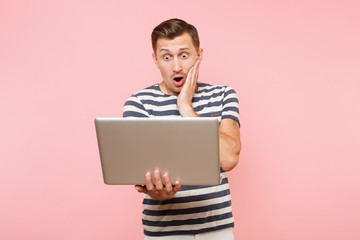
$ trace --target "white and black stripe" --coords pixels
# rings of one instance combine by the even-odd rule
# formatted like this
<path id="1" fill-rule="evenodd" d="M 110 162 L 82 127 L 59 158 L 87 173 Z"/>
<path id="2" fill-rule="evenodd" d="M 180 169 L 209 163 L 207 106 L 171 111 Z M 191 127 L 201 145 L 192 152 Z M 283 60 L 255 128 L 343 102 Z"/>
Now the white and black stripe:
<path id="1" fill-rule="evenodd" d="M 181 190 L 175 194 L 173 199 L 162 201 L 158 201 L 151 199 L 148 195 L 144 194 L 142 218 L 145 236 L 162 236 L 184 234 L 197 234 L 226 228 L 235 226 L 232 213 L 230 192 L 226 173 L 221 168 L 221 184 L 218 186 L 182 186 Z M 193 106 L 195 111 L 202 117 L 214 117 L 218 118 L 219 122 L 223 119 L 228 118 L 232 119 L 239 123 L 238 99 L 236 93 L 231 87 L 198 83 L 198 88 L 193 98 Z M 181 117 L 177 107 L 177 96 L 164 94 L 160 89 L 158 83 L 140 91 L 132 95 L 125 103 L 123 117 Z"/>

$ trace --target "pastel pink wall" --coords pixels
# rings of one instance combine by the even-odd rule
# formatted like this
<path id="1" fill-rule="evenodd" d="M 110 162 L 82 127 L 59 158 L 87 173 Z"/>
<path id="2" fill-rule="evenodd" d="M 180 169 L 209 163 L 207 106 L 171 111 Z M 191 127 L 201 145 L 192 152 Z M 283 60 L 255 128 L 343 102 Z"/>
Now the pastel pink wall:
<path id="1" fill-rule="evenodd" d="M 2 1 L 0 3 L 0 149 L 1 164 L 0 171 L 0 239 L 95 239 L 142 239 L 141 216 L 141 196 L 130 186 L 108 186 L 103 184 L 93 122 L 94 117 L 121 117 L 124 100 L 133 92 L 161 80 L 151 58 L 150 33 L 154 26 L 166 19 L 174 17 L 183 18 L 198 27 L 204 54 L 199 81 L 231 85 L 236 89 L 240 100 L 243 149 L 239 165 L 230 175 L 236 226 L 234 230 L 237 239 L 256 240 L 314 239 L 321 240 L 345 239 L 350 240 L 360 239 L 360 151 L 360 96 L 360 28 L 359 1 L 328 1 L 175 1 Z"/>

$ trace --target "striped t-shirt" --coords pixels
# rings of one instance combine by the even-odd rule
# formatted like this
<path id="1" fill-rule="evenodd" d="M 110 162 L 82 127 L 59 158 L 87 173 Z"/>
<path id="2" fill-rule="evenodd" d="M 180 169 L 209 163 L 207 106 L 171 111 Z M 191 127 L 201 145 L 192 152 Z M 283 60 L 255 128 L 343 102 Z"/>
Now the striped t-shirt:
<path id="1" fill-rule="evenodd" d="M 196 234 L 218 230 L 235 226 L 232 213 L 230 192 L 226 172 L 220 169 L 221 180 L 221 184 L 217 186 L 182 186 L 180 191 L 177 192 L 171 200 L 159 201 L 151 199 L 148 195 L 144 194 L 142 220 L 145 235 L 150 236 L 163 236 L 185 234 Z M 197 114 L 203 117 L 217 117 L 220 123 L 221 119 L 229 118 L 239 122 L 238 98 L 235 92 L 231 87 L 198 83 L 198 88 L 194 95 L 192 105 Z M 123 117 L 181 117 L 177 107 L 177 96 L 164 94 L 160 89 L 159 85 L 157 84 L 134 93 L 126 102 L 124 108 Z"/>

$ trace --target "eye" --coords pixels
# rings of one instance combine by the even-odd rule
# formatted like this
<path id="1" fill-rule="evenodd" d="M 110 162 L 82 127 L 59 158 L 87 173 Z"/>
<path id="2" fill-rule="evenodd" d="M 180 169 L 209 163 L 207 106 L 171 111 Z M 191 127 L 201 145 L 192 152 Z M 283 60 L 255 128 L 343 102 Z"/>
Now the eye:
<path id="1" fill-rule="evenodd" d="M 181 56 L 183 58 L 187 58 L 188 56 L 188 54 L 186 53 L 182 53 Z"/>
<path id="2" fill-rule="evenodd" d="M 168 55 L 164 55 L 163 58 L 163 59 L 167 61 L 171 59 L 172 58 Z"/>

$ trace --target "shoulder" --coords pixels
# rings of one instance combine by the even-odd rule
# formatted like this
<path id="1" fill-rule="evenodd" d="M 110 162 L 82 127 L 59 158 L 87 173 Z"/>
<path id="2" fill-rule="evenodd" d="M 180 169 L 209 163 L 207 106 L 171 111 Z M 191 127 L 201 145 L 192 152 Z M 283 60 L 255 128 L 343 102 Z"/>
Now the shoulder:
<path id="1" fill-rule="evenodd" d="M 127 99 L 124 105 L 123 112 L 123 117 L 148 117 L 149 115 L 143 103 L 147 101 L 145 100 L 150 98 L 148 97 L 153 97 L 159 94 L 157 90 L 157 84 L 150 86 L 136 92 L 129 97 Z"/>
<path id="2" fill-rule="evenodd" d="M 135 92 L 135 93 L 130 96 L 133 97 L 140 97 L 141 99 L 141 96 L 152 95 L 156 96 L 161 95 L 161 91 L 159 89 L 158 84 L 153 84 L 155 85 L 152 85 L 148 87 L 147 87 Z"/>
<path id="3" fill-rule="evenodd" d="M 158 84 L 155 84 L 137 91 L 134 93 L 129 97 L 127 99 L 125 104 L 130 101 L 133 101 L 140 102 L 144 99 L 148 99 L 150 97 L 159 97 L 163 94 L 162 93 L 159 89 Z"/>
<path id="4" fill-rule="evenodd" d="M 221 94 L 227 96 L 225 95 L 232 94 L 236 94 L 235 90 L 231 86 L 223 85 L 219 85 L 204 83 L 199 82 L 198 85 L 198 93 L 209 94 Z"/>

